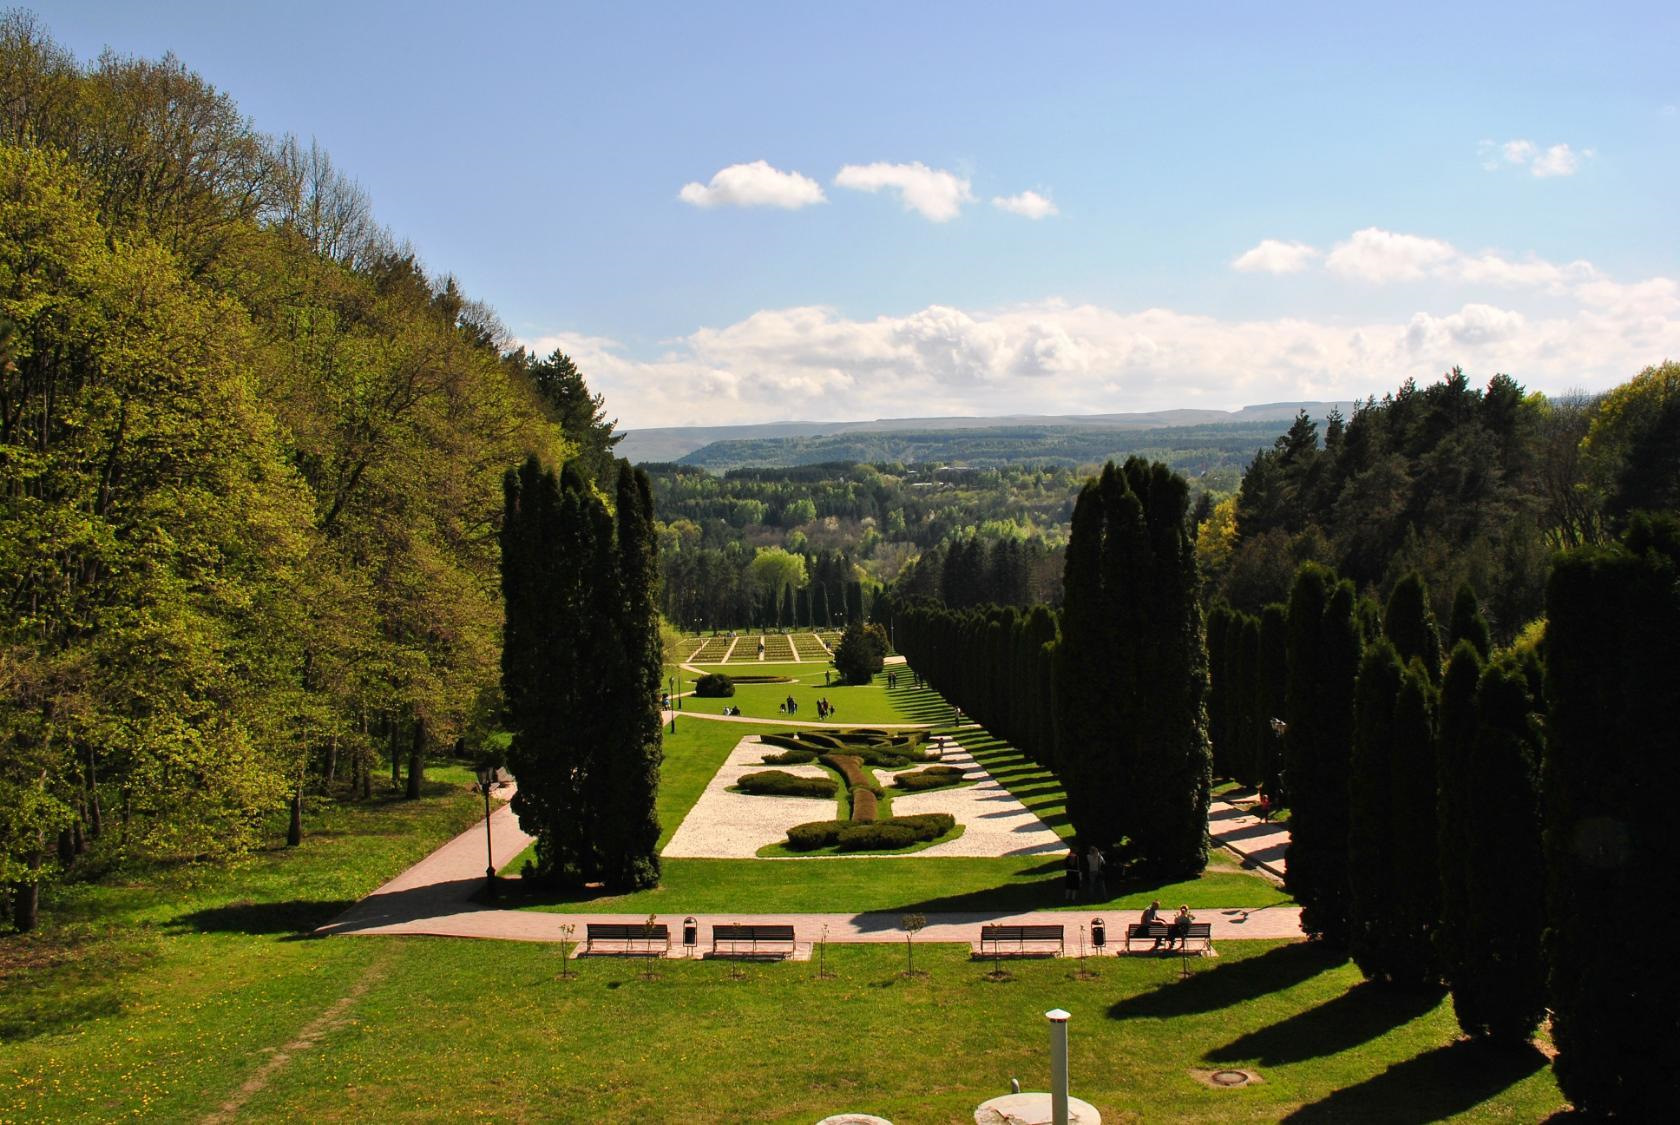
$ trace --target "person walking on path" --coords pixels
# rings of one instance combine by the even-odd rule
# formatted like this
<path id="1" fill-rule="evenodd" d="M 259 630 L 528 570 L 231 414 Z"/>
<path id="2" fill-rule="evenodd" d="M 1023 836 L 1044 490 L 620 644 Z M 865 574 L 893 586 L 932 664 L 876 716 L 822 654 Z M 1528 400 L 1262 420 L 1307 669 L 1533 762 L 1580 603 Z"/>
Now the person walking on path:
<path id="1" fill-rule="evenodd" d="M 1107 898 L 1104 870 L 1106 862 L 1100 849 L 1094 844 L 1088 848 L 1086 860 L 1090 894 L 1094 900 L 1101 901 Z"/>
<path id="2" fill-rule="evenodd" d="M 1064 895 L 1064 900 L 1068 902 L 1074 902 L 1078 900 L 1082 879 L 1081 875 L 1082 865 L 1078 852 L 1076 848 L 1070 848 L 1064 863 L 1065 872 Z"/>

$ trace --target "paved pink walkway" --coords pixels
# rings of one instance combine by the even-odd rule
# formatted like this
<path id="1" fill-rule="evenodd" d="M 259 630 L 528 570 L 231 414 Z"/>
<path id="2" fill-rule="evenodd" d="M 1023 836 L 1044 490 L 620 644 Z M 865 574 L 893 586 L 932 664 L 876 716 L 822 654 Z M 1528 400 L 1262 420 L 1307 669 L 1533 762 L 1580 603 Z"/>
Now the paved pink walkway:
<path id="1" fill-rule="evenodd" d="M 1290 838 L 1287 827 L 1264 821 L 1245 808 L 1215 798 L 1209 808 L 1209 833 L 1215 842 L 1241 856 L 1248 867 L 1256 868 L 1278 880 L 1285 876 L 1287 868 L 1285 857 Z"/>

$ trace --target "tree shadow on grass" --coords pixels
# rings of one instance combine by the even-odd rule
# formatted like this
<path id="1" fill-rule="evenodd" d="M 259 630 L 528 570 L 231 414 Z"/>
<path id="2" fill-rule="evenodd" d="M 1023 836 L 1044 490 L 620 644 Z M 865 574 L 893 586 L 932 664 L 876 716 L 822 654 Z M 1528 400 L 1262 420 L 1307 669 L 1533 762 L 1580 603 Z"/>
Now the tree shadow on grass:
<path id="1" fill-rule="evenodd" d="M 264 903 L 245 901 L 191 911 L 171 919 L 167 926 L 175 932 L 190 931 L 201 933 L 232 933 L 256 936 L 282 935 L 305 936 L 353 906 L 356 900 L 293 900 Z"/>
<path id="2" fill-rule="evenodd" d="M 1445 993 L 1439 990 L 1399 990 L 1364 981 L 1323 1004 L 1242 1036 L 1204 1056 L 1209 1062 L 1229 1064 L 1253 1060 L 1261 1067 L 1287 1065 L 1339 1053 L 1372 1041 L 1437 1007 Z"/>
<path id="3" fill-rule="evenodd" d="M 1149 992 L 1126 998 L 1111 1006 L 1107 1014 L 1112 1020 L 1161 1019 L 1220 1010 L 1306 981 L 1345 962 L 1345 955 L 1332 952 L 1320 945 L 1296 942 L 1244 960 L 1222 962 L 1213 969 L 1197 972 L 1188 979 L 1165 984 Z"/>
<path id="4" fill-rule="evenodd" d="M 1320 1101 L 1299 1108 L 1283 1120 L 1293 1122 L 1432 1122 L 1467 1112 L 1545 1067 L 1548 1061 L 1540 1051 L 1528 1044 L 1515 1048 L 1465 1039 L 1433 1049 L 1392 1067 L 1356 1085 L 1340 1089 Z M 1556 1115 L 1552 1120 L 1564 1121 L 1570 1118 Z"/>

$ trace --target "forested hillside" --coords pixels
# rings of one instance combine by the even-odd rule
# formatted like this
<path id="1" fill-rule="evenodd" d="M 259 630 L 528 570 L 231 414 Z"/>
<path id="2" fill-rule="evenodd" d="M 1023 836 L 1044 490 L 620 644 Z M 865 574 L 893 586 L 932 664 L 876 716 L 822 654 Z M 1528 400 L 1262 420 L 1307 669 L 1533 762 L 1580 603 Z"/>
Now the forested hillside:
<path id="1" fill-rule="evenodd" d="M 382 762 L 416 794 L 425 750 L 452 743 L 484 718 L 497 683 L 501 620 L 495 535 L 502 473 L 532 452 L 553 463 L 579 451 L 591 467 L 610 457 L 609 428 L 571 365 L 512 352 L 496 318 L 377 225 L 367 196 L 315 146 L 260 134 L 232 101 L 177 62 L 106 55 L 84 67 L 55 45 L 27 14 L 0 23 L 0 599 L 0 881 L 17 885 L 17 921 L 32 922 L 36 885 L 77 865 L 140 857 L 218 857 L 246 850 L 290 799 L 294 842 L 301 803 L 327 791 L 368 793 Z"/>

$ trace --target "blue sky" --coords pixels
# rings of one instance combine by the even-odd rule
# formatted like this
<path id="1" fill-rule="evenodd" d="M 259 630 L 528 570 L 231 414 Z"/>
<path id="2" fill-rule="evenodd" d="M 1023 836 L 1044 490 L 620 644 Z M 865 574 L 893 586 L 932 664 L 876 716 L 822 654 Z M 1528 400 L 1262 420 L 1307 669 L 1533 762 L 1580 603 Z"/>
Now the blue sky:
<path id="1" fill-rule="evenodd" d="M 135 3 L 65 0 L 35 7 L 54 37 L 86 60 L 104 48 L 151 57 L 168 50 L 235 98 L 262 130 L 316 138 L 372 196 L 379 219 L 499 313 L 515 339 L 569 351 L 626 426 L 1016 412 L 1103 412 L 1379 395 L 1410 376 L 1426 382 L 1457 362 L 1479 381 L 1504 370 L 1536 390 L 1603 389 L 1680 352 L 1680 69 L 1680 4 L 1412 4 L 1367 14 L 1348 4 L 731 4 Z"/>

